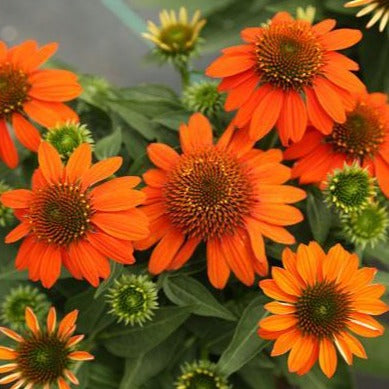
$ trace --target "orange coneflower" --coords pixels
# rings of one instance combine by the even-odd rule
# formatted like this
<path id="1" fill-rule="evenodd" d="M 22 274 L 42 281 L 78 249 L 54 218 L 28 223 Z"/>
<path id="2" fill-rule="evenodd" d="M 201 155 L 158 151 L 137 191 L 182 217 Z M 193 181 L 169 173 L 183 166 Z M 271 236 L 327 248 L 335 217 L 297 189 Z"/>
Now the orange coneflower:
<path id="1" fill-rule="evenodd" d="M 229 110 L 239 109 L 235 118 L 235 124 L 240 128 L 250 122 L 249 132 L 251 139 L 260 139 L 276 125 L 282 142 L 286 146 L 290 140 L 295 142 L 300 140 L 305 132 L 308 120 L 313 123 L 324 135 L 330 133 L 334 121 L 341 123 L 346 119 L 345 112 L 351 92 L 360 92 L 365 88 L 362 82 L 349 70 L 358 70 L 358 64 L 336 51 L 352 46 L 363 37 L 359 30 L 345 29 L 332 30 L 337 22 L 329 18 L 313 26 L 307 20 L 294 20 L 286 11 L 276 14 L 268 25 L 261 27 L 248 28 L 242 31 L 242 38 L 247 44 L 231 47 L 223 50 L 223 55 L 212 63 L 206 71 L 207 76 L 224 78 L 218 89 L 228 92 L 225 108 Z"/>
<path id="2" fill-rule="evenodd" d="M 376 93 L 369 94 L 365 93 L 353 97 L 351 112 L 347 112 L 347 118 L 345 123 L 341 124 L 336 123 L 331 134 L 326 136 L 314 128 L 310 128 L 301 141 L 288 148 L 284 153 L 285 159 L 298 159 L 292 170 L 293 178 L 299 177 L 301 183 L 305 184 L 312 183 L 320 183 L 325 181 L 327 177 L 334 169 L 343 167 L 344 163 L 358 162 L 363 166 L 367 167 L 371 174 L 376 177 L 381 190 L 389 197 L 389 107 L 386 94 Z"/>
<path id="3" fill-rule="evenodd" d="M 214 287 L 223 288 L 228 280 L 231 270 L 245 285 L 253 285 L 255 273 L 266 275 L 267 267 L 263 236 L 281 243 L 290 244 L 294 242 L 294 237 L 283 227 L 302 221 L 302 215 L 299 210 L 287 204 L 293 203 L 305 198 L 305 192 L 295 187 L 282 185 L 290 178 L 290 169 L 280 163 L 282 159 L 280 150 L 263 151 L 252 149 L 253 143 L 247 140 L 245 131 L 234 132 L 233 126 L 229 127 L 217 144 L 213 146 L 212 131 L 209 121 L 202 115 L 197 113 L 190 118 L 188 125 L 182 124 L 180 128 L 181 155 L 165 144 L 153 144 L 148 147 L 148 154 L 151 160 L 159 169 L 150 169 L 144 176 L 147 186 L 144 190 L 147 196 L 143 209 L 151 221 L 151 236 L 144 241 L 137 243 L 136 247 L 143 249 L 159 242 L 154 249 L 149 262 L 150 273 L 157 274 L 165 270 L 179 269 L 189 259 L 200 242 L 206 242 L 207 250 L 208 276 Z"/>
<path id="4" fill-rule="evenodd" d="M 288 365 L 289 371 L 302 375 L 307 373 L 318 360 L 321 368 L 326 376 L 331 377 L 336 370 L 337 362 L 336 347 L 348 365 L 352 364 L 353 354 L 362 358 L 367 358 L 364 348 L 359 341 L 349 331 L 365 337 L 376 337 L 383 334 L 385 328 L 369 315 L 379 315 L 388 311 L 388 306 L 379 299 L 386 291 L 383 285 L 371 283 L 376 273 L 376 268 L 358 268 L 359 262 L 357 255 L 349 253 L 338 244 L 330 249 L 327 256 L 315 241 L 308 246 L 300 244 L 295 254 L 288 248 L 284 250 L 282 260 L 284 268 L 272 267 L 272 279 L 262 280 L 259 285 L 266 295 L 279 301 L 270 302 L 264 306 L 270 312 L 274 314 L 260 321 L 259 335 L 266 339 L 276 340 L 272 352 L 272 356 L 281 355 L 289 351 Z"/>
<path id="5" fill-rule="evenodd" d="M 84 335 L 74 335 L 78 313 L 77 309 L 64 316 L 57 329 L 56 309 L 52 306 L 47 317 L 47 325 L 45 329 L 41 329 L 38 319 L 30 308 L 26 308 L 25 317 L 26 325 L 29 331 L 23 336 L 7 328 L 0 327 L 2 333 L 17 343 L 16 347 L 12 348 L 0 346 L 0 360 L 5 360 L 10 362 L 0 366 L 0 373 L 10 373 L 0 379 L 0 385 L 14 383 L 11 389 L 17 389 L 21 388 L 30 389 L 41 387 L 48 389 L 54 385 L 61 389 L 71 389 L 66 380 L 76 385 L 80 384 L 71 369 L 73 363 L 77 361 L 86 361 L 95 359 L 89 352 L 76 350 L 76 346 L 82 341 Z"/>
<path id="6" fill-rule="evenodd" d="M 16 268 L 20 270 L 28 268 L 30 279 L 34 281 L 41 280 L 44 287 L 51 287 L 59 277 L 62 263 L 76 279 L 84 278 L 94 286 L 99 285 L 99 278 L 107 278 L 110 272 L 108 257 L 124 264 L 130 264 L 134 262 L 132 241 L 146 238 L 149 234 L 147 217 L 135 207 L 143 202 L 145 195 L 141 192 L 133 189 L 141 180 L 137 177 L 123 177 L 115 178 L 100 185 L 93 186 L 98 182 L 106 179 L 118 170 L 122 162 L 121 157 L 113 157 L 91 165 L 91 146 L 87 144 L 80 145 L 70 157 L 65 168 L 62 163 L 58 151 L 47 142 L 42 142 L 38 151 L 39 167 L 33 175 L 31 191 L 22 189 L 5 192 L 0 198 L 3 204 L 14 209 L 21 223 L 5 237 L 6 244 L 25 238 L 16 257 Z"/>
<path id="7" fill-rule="evenodd" d="M 70 71 L 54 69 L 38 69 L 42 64 L 56 52 L 58 43 L 51 43 L 38 48 L 36 41 L 30 40 L 8 49 L 4 42 L 0 40 L 0 158 L 11 168 L 15 168 L 18 163 L 18 157 L 16 149 L 7 129 L 7 123 L 11 124 L 19 141 L 27 148 L 36 152 L 40 142 L 40 134 L 28 118 L 45 127 L 53 127 L 59 122 L 70 120 L 78 120 L 77 114 L 63 103 L 79 96 L 82 90 L 77 81 L 77 76 Z"/>

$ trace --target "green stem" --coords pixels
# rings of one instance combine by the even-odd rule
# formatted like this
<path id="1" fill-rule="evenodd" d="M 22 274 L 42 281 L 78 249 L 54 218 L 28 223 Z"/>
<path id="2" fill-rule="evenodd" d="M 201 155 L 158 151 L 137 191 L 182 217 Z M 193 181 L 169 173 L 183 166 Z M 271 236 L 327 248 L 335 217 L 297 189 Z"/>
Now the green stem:
<path id="1" fill-rule="evenodd" d="M 184 63 L 178 64 L 175 65 L 176 70 L 180 73 L 182 85 L 182 89 L 185 89 L 190 83 L 190 73 L 187 60 Z"/>

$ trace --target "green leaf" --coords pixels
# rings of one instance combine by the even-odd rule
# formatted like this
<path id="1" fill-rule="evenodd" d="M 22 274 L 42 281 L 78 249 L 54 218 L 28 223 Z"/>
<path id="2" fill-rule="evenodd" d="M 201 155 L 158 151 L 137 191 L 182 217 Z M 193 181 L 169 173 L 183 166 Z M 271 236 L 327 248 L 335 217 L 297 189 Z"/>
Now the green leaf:
<path id="1" fill-rule="evenodd" d="M 165 112 L 153 118 L 153 121 L 173 130 L 178 131 L 181 124 L 183 123 L 187 123 L 191 114 L 187 111 L 182 109 L 181 110 L 171 111 Z"/>
<path id="2" fill-rule="evenodd" d="M 107 332 L 101 335 L 100 338 L 105 346 L 112 354 L 123 357 L 132 357 L 140 353 L 145 353 L 158 345 L 186 321 L 193 309 L 192 307 L 164 307 L 157 310 L 153 320 L 145 323 L 143 327 L 138 326 L 132 327 L 118 324 L 114 326 Z"/>
<path id="3" fill-rule="evenodd" d="M 129 107 L 128 101 L 124 100 L 112 101 L 108 103 L 109 107 L 116 113 L 129 125 L 135 130 L 148 140 L 152 140 L 157 138 L 158 134 L 157 130 L 158 126 L 156 123 L 152 123 L 149 119 Z"/>
<path id="4" fill-rule="evenodd" d="M 241 318 L 238 323 L 233 337 L 230 344 L 221 356 L 218 362 L 218 367 L 222 373 L 228 376 L 237 371 L 254 357 L 266 346 L 268 342 L 257 335 L 258 321 L 266 316 L 267 314 L 263 307 L 265 299 L 263 296 L 254 298 L 244 311 Z"/>
<path id="5" fill-rule="evenodd" d="M 324 243 L 329 233 L 331 225 L 331 211 L 326 205 L 323 200 L 323 196 L 319 190 L 315 190 L 314 192 L 309 192 L 307 200 L 307 215 L 308 221 L 312 231 L 312 234 L 315 240 L 320 243 Z"/>
<path id="6" fill-rule="evenodd" d="M 124 374 L 119 389 L 134 389 L 138 387 L 155 376 L 168 367 L 171 361 L 178 351 L 181 349 L 184 338 L 183 332 L 178 331 L 169 336 L 166 340 L 145 354 L 140 353 L 132 358 L 126 358 Z"/>
<path id="7" fill-rule="evenodd" d="M 355 370 L 361 373 L 366 374 L 370 374 L 376 376 L 385 377 L 389 378 L 388 359 L 389 331 L 389 327 L 387 324 L 385 327 L 385 331 L 383 335 L 375 338 L 366 338 L 360 339 L 365 348 L 368 359 L 363 359 L 355 358 L 354 366 Z"/>
<path id="8" fill-rule="evenodd" d="M 115 156 L 119 153 L 121 146 L 122 142 L 122 138 L 121 131 L 120 127 L 116 127 L 115 131 L 111 134 L 101 139 L 96 143 L 95 150 L 95 154 L 98 159 L 101 160 L 105 159 L 109 157 Z"/>
<path id="9" fill-rule="evenodd" d="M 189 276 L 181 275 L 183 276 L 169 277 L 164 278 L 163 289 L 167 297 L 174 303 L 180 306 L 186 306 L 190 305 L 194 308 L 192 312 L 198 315 L 216 317 L 232 321 L 236 320 L 236 318 L 230 311 L 217 301 L 208 289 L 195 279 Z"/>
<path id="10" fill-rule="evenodd" d="M 124 266 L 112 260 L 111 271 L 109 278 L 108 278 L 102 282 L 96 290 L 94 296 L 95 300 L 97 298 L 113 285 L 114 281 L 121 276 L 124 271 Z"/>

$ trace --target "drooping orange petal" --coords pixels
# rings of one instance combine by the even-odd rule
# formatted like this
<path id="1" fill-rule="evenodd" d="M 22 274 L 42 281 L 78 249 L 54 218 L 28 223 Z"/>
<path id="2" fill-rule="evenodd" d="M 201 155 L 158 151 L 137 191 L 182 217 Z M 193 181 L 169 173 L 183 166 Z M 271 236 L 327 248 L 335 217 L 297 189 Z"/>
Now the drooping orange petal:
<path id="1" fill-rule="evenodd" d="M 378 299 L 374 298 L 356 298 L 356 300 L 352 303 L 352 307 L 359 312 L 371 315 L 380 315 L 385 313 L 389 311 L 389 306 L 382 301 Z"/>
<path id="2" fill-rule="evenodd" d="M 379 186 L 380 188 L 387 197 L 389 197 L 389 165 L 380 155 L 376 155 L 374 161 L 375 172 Z"/>
<path id="3" fill-rule="evenodd" d="M 202 239 L 196 238 L 191 238 L 184 243 L 175 256 L 167 269 L 168 270 L 176 270 L 182 267 L 191 257 L 201 240 Z"/>
<path id="4" fill-rule="evenodd" d="M 179 131 L 181 147 L 184 153 L 188 153 L 211 146 L 213 141 L 212 130 L 211 126 L 208 120 L 205 116 L 200 113 L 195 113 L 190 117 L 188 125 L 182 124 Z"/>
<path id="5" fill-rule="evenodd" d="M 83 188 L 86 188 L 113 175 L 120 167 L 122 163 L 122 157 L 112 157 L 105 160 L 97 162 L 97 163 L 92 165 L 81 177 L 81 181 Z"/>
<path id="6" fill-rule="evenodd" d="M 21 372 L 15 372 L 0 379 L 0 385 L 5 385 L 15 381 L 21 377 Z"/>
<path id="7" fill-rule="evenodd" d="M 3 119 L 0 119 L 0 159 L 4 161 L 4 162 L 9 168 L 13 169 L 17 166 L 19 161 L 16 148 L 9 134 L 8 129 L 6 123 Z"/>
<path id="8" fill-rule="evenodd" d="M 159 274 L 163 271 L 167 269 L 175 256 L 182 245 L 184 241 L 184 235 L 180 232 L 172 229 L 167 232 L 154 249 L 151 255 L 148 266 L 150 273 L 155 274 Z"/>
<path id="9" fill-rule="evenodd" d="M 376 337 L 382 335 L 384 331 L 384 327 L 376 320 L 370 316 L 362 313 L 352 312 L 347 322 L 347 327 L 352 331 L 361 336 L 368 337 Z"/>
<path id="10" fill-rule="evenodd" d="M 66 166 L 66 173 L 68 180 L 72 183 L 77 182 L 80 178 L 82 176 L 87 172 L 90 167 L 92 159 L 92 152 L 90 144 L 84 143 L 77 147 L 72 153 L 70 157 Z"/>
<path id="11" fill-rule="evenodd" d="M 39 131 L 28 121 L 21 115 L 15 112 L 12 116 L 12 125 L 14 129 L 16 136 L 20 143 L 33 152 L 37 152 L 41 141 L 41 137 Z"/>
<path id="12" fill-rule="evenodd" d="M 295 313 L 297 309 L 296 308 L 295 304 L 276 302 L 271 302 L 264 305 L 264 308 L 270 312 L 274 314 L 282 315 L 285 314 L 291 314 Z"/>
<path id="13" fill-rule="evenodd" d="M 57 381 L 58 387 L 60 389 L 71 389 L 70 387 L 65 380 L 61 377 L 59 377 Z"/>
<path id="14" fill-rule="evenodd" d="M 264 240 L 262 235 L 261 230 L 258 226 L 255 220 L 251 218 L 247 218 L 245 221 L 246 226 L 250 240 L 251 246 L 256 257 L 259 261 L 266 261 L 266 256 Z"/>
<path id="15" fill-rule="evenodd" d="M 288 232 L 285 228 L 268 223 L 257 220 L 258 228 L 260 228 L 262 234 L 266 237 L 276 242 L 286 244 L 291 244 L 295 243 L 295 239 L 293 235 Z"/>
<path id="16" fill-rule="evenodd" d="M 340 66 L 331 63 L 327 63 L 323 68 L 324 73 L 325 72 L 327 78 L 332 82 L 342 88 L 353 93 L 362 93 L 366 88 L 360 79 L 352 73 L 346 69 L 345 69 Z"/>
<path id="17" fill-rule="evenodd" d="M 18 241 L 29 233 L 31 229 L 31 225 L 27 222 L 25 221 L 21 223 L 10 232 L 9 232 L 5 238 L 5 243 L 12 243 Z"/>
<path id="18" fill-rule="evenodd" d="M 40 277 L 43 286 L 47 288 L 51 288 L 55 282 L 56 282 L 60 275 L 62 260 L 61 249 L 57 247 L 51 245 L 47 245 L 47 247 L 44 253 L 40 259 L 41 263 L 40 272 Z"/>
<path id="19" fill-rule="evenodd" d="M 322 106 L 319 101 L 313 89 L 309 88 L 305 88 L 306 101 L 308 118 L 314 127 L 324 134 L 330 134 L 332 131 L 334 122 L 330 115 L 326 111 Z"/>
<path id="20" fill-rule="evenodd" d="M 58 183 L 62 177 L 63 171 L 63 167 L 60 156 L 58 152 L 52 145 L 47 142 L 42 142 L 39 147 L 38 154 L 38 159 L 40 168 L 44 176 L 48 182 Z"/>
<path id="21" fill-rule="evenodd" d="M 347 343 L 342 336 L 342 333 L 336 333 L 338 334 L 334 334 L 334 342 L 339 352 L 348 365 L 352 365 L 353 355 Z"/>
<path id="22" fill-rule="evenodd" d="M 130 241 L 123 240 L 115 238 L 101 231 L 97 231 L 89 234 L 87 236 L 88 241 L 92 244 L 92 246 L 107 257 L 117 261 L 124 264 L 131 264 L 135 262 L 135 259 L 133 255 L 133 247 Z"/>
<path id="23" fill-rule="evenodd" d="M 271 356 L 278 356 L 284 354 L 292 348 L 294 344 L 298 339 L 301 335 L 298 329 L 292 329 L 291 330 L 279 336 L 276 340 L 273 346 L 273 348 L 271 352 Z"/>
<path id="24" fill-rule="evenodd" d="M 76 377 L 70 370 L 66 369 L 64 372 L 66 377 L 75 385 L 79 385 L 79 381 Z"/>
<path id="25" fill-rule="evenodd" d="M 337 359 L 336 350 L 334 345 L 332 341 L 327 338 L 323 338 L 320 342 L 319 359 L 319 363 L 322 370 L 325 375 L 329 378 L 333 376 L 336 370 L 337 364 Z"/>
<path id="26" fill-rule="evenodd" d="M 290 372 L 296 372 L 305 367 L 310 359 L 311 356 L 315 349 L 316 344 L 317 340 L 312 336 L 306 336 L 300 335 L 292 346 L 288 359 L 288 368 Z"/>
<path id="27" fill-rule="evenodd" d="M 277 124 L 281 141 L 284 146 L 289 144 L 289 141 L 297 142 L 301 140 L 307 128 L 307 109 L 303 100 L 299 93 L 294 91 L 290 91 L 284 94 L 284 100 Z"/>
<path id="28" fill-rule="evenodd" d="M 352 353 L 360 358 L 366 359 L 367 357 L 365 350 L 363 346 L 359 340 L 352 335 L 347 332 L 340 332 L 337 337 L 341 337 L 347 345 L 349 349 Z"/>
<path id="29" fill-rule="evenodd" d="M 150 159 L 156 166 L 164 170 L 168 171 L 173 168 L 178 161 L 180 157 L 178 153 L 169 146 L 161 143 L 156 143 L 148 145 L 147 152 Z"/>
<path id="30" fill-rule="evenodd" d="M 233 89 L 230 90 L 227 96 L 224 107 L 226 111 L 231 111 L 236 109 L 243 105 L 250 97 L 254 91 L 260 79 L 258 75 L 254 73 L 249 79 L 245 80 Z"/>
<path id="31" fill-rule="evenodd" d="M 326 62 L 330 62 L 342 67 L 343 68 L 348 70 L 352 70 L 356 71 L 360 68 L 359 64 L 346 56 L 340 53 L 334 51 L 330 51 L 330 52 L 325 53 L 324 58 L 325 56 Z"/>
<path id="32" fill-rule="evenodd" d="M 224 258 L 223 253 L 221 248 L 221 244 L 220 239 L 216 238 L 208 241 L 207 244 L 207 269 L 208 277 L 211 283 L 215 288 L 219 289 L 223 289 L 227 282 L 230 275 L 230 269 L 227 264 Z"/>
<path id="33" fill-rule="evenodd" d="M 267 134 L 273 127 L 276 123 L 279 117 L 284 98 L 283 90 L 277 89 L 272 89 L 267 93 L 263 97 L 258 103 L 251 120 L 249 133 L 251 138 L 258 140 Z"/>
<path id="34" fill-rule="evenodd" d="M 16 363 L 7 363 L 9 364 L 1 365 L 0 368 L 0 372 L 1 374 L 16 370 L 16 369 L 18 366 L 18 364 Z M 1 350 L 0 352 L 1 354 Z M 1 356 L 0 358 L 1 360 Z"/>
<path id="35" fill-rule="evenodd" d="M 315 80 L 314 87 L 313 89 L 320 104 L 327 114 L 334 120 L 339 123 L 344 123 L 346 120 L 346 116 L 344 106 L 341 99 L 337 93 L 336 93 L 335 89 L 331 87 L 331 82 L 321 77 L 317 77 Z"/>

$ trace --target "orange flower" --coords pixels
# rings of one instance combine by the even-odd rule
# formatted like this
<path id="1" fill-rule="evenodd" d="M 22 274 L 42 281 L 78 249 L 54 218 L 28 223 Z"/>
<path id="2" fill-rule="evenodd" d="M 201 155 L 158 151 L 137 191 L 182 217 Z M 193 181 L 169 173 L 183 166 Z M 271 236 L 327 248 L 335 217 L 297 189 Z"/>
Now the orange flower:
<path id="1" fill-rule="evenodd" d="M 38 48 L 36 41 L 30 40 L 8 49 L 4 42 L 0 41 L 0 159 L 4 161 L 7 166 L 14 169 L 18 164 L 18 157 L 16 149 L 7 129 L 7 121 L 11 124 L 15 132 L 16 137 L 27 149 L 37 152 L 40 141 L 40 135 L 38 131 L 28 118 L 45 127 L 53 127 L 58 122 L 69 120 L 78 120 L 77 114 L 63 103 L 79 96 L 82 90 L 77 81 L 77 76 L 70 71 L 53 69 L 38 69 L 42 64 L 55 53 L 58 45 L 54 42 Z"/>
<path id="2" fill-rule="evenodd" d="M 151 221 L 151 234 L 149 238 L 136 244 L 137 248 L 143 249 L 148 248 L 158 242 L 152 253 L 149 264 L 149 271 L 154 274 L 158 274 L 165 270 L 174 270 L 183 266 L 189 259 L 201 241 L 206 242 L 207 252 L 208 275 L 213 287 L 224 288 L 231 271 L 246 285 L 253 285 L 255 272 L 264 276 L 268 270 L 263 237 L 267 237 L 278 242 L 286 244 L 294 243 L 294 237 L 283 227 L 300 222 L 303 217 L 299 210 L 287 204 L 293 203 L 305 198 L 305 192 L 297 188 L 281 185 L 290 178 L 290 169 L 281 164 L 281 152 L 275 149 L 264 152 L 259 150 L 252 149 L 253 143 L 247 139 L 245 130 L 234 133 L 233 126 L 229 127 L 217 144 L 213 146 L 212 131 L 209 121 L 203 115 L 196 113 L 190 119 L 188 125 L 182 124 L 180 128 L 181 155 L 165 144 L 153 144 L 148 147 L 148 154 L 151 160 L 158 168 L 149 170 L 143 177 L 148 186 L 143 191 L 148 195 L 143 209 Z"/>
<path id="3" fill-rule="evenodd" d="M 0 373 L 11 373 L 0 379 L 0 385 L 14 383 L 11 389 L 18 389 L 24 386 L 25 389 L 31 389 L 35 387 L 41 387 L 48 389 L 57 382 L 58 389 L 70 389 L 66 379 L 75 384 L 80 384 L 69 368 L 73 361 L 86 361 L 95 359 L 89 352 L 76 350 L 75 346 L 84 339 L 84 335 L 73 335 L 78 314 L 77 310 L 71 312 L 64 317 L 57 328 L 56 310 L 53 306 L 48 313 L 46 329 L 42 330 L 36 316 L 30 308 L 26 308 L 25 317 L 29 332 L 24 337 L 7 328 L 0 327 L 2 333 L 17 343 L 16 347 L 12 348 L 0 346 L 0 360 L 10 361 L 10 363 L 0 366 Z"/>
<path id="4" fill-rule="evenodd" d="M 141 180 L 137 177 L 125 177 L 115 178 L 100 185 L 92 187 L 96 183 L 106 179 L 118 170 L 122 162 L 121 157 L 113 157 L 91 165 L 91 148 L 89 144 L 80 145 L 70 157 L 66 167 L 62 163 L 58 151 L 47 142 L 42 142 L 38 151 L 38 156 L 40 168 L 35 171 L 32 181 L 32 190 L 21 189 L 5 192 L 0 198 L 3 204 L 14 209 L 21 223 L 6 236 L 5 243 L 11 243 L 25 237 L 16 259 L 16 268 L 20 270 L 29 268 L 29 279 L 34 281 L 41 280 L 44 287 L 51 287 L 59 277 L 62 263 L 76 279 L 84 278 L 95 287 L 99 284 L 99 278 L 107 278 L 111 270 L 107 258 L 111 258 L 120 263 L 130 264 L 134 262 L 132 241 L 146 238 L 148 234 L 148 222 L 144 214 L 135 207 L 143 202 L 145 195 L 141 192 L 133 189 Z"/>
<path id="5" fill-rule="evenodd" d="M 334 125 L 332 133 L 326 136 L 314 128 L 310 128 L 301 141 L 288 148 L 283 155 L 287 159 L 298 159 L 292 170 L 293 179 L 299 177 L 300 183 L 304 184 L 325 182 L 328 174 L 336 168 L 342 168 L 345 162 L 350 164 L 355 161 L 368 168 L 371 174 L 377 178 L 381 190 L 389 197 L 389 106 L 386 95 L 380 93 L 364 94 L 353 96 L 351 111 L 347 112 L 347 119 L 345 123 Z"/>
<path id="6" fill-rule="evenodd" d="M 385 328 L 369 315 L 379 315 L 388 311 L 388 306 L 379 299 L 386 292 L 383 285 L 371 283 L 376 273 L 376 268 L 358 268 L 359 262 L 357 255 L 349 253 L 338 244 L 330 249 L 327 256 L 316 242 L 311 242 L 308 246 L 300 244 L 295 254 L 288 248 L 284 250 L 282 260 L 284 268 L 272 267 L 272 279 L 263 280 L 259 284 L 266 295 L 279 301 L 270 302 L 264 306 L 270 312 L 274 314 L 261 320 L 259 324 L 260 328 L 258 332 L 261 337 L 275 341 L 271 356 L 283 355 L 289 351 L 288 366 L 290 372 L 295 372 L 300 375 L 307 373 L 318 359 L 320 367 L 327 377 L 331 377 L 335 372 L 337 364 L 336 347 L 348 365 L 352 364 L 353 354 L 362 358 L 367 358 L 365 351 L 359 340 L 352 335 L 350 331 L 365 337 L 376 337 L 383 334 Z"/>
<path id="7" fill-rule="evenodd" d="M 332 30 L 337 22 L 329 18 L 313 26 L 306 20 L 295 20 L 285 11 L 276 14 L 267 26 L 244 29 L 241 34 L 245 44 L 224 49 L 222 56 L 214 61 L 206 71 L 207 76 L 224 78 L 218 89 L 229 92 L 225 106 L 226 110 L 238 109 L 234 122 L 240 128 L 250 122 L 249 133 L 254 140 L 262 138 L 276 125 L 283 145 L 287 145 L 290 140 L 296 142 L 300 140 L 305 132 L 308 120 L 324 134 L 330 134 L 334 121 L 341 123 L 346 119 L 345 112 L 351 92 L 360 92 L 365 88 L 362 82 L 349 70 L 358 70 L 358 64 L 336 51 L 352 46 L 363 37 L 359 30 L 345 29 Z"/>

